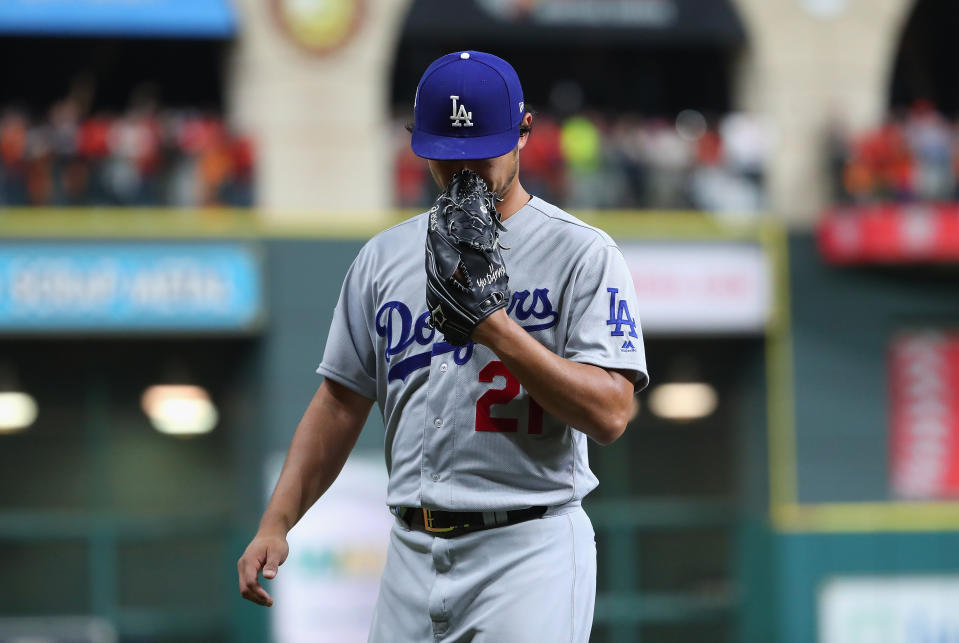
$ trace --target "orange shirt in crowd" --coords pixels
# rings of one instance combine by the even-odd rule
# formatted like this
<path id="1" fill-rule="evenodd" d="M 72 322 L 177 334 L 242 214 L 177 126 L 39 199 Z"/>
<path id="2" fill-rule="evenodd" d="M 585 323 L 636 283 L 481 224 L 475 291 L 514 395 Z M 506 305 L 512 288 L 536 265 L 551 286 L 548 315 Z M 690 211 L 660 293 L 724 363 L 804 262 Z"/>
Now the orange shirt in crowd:
<path id="1" fill-rule="evenodd" d="M 111 124 L 110 119 L 100 116 L 96 116 L 85 120 L 81 124 L 78 131 L 77 150 L 78 154 L 89 159 L 102 159 L 109 155 L 109 135 Z"/>
<path id="2" fill-rule="evenodd" d="M 12 167 L 22 160 L 25 152 L 27 132 L 26 122 L 22 119 L 15 117 L 5 119 L 0 126 L 0 158 L 5 166 Z"/>

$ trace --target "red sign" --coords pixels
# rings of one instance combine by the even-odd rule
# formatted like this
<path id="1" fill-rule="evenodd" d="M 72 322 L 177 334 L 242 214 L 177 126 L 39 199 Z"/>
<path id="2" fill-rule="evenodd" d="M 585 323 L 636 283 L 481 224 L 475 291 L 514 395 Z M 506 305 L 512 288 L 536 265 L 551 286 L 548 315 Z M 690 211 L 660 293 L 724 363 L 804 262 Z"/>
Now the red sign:
<path id="1" fill-rule="evenodd" d="M 942 499 L 959 497 L 959 333 L 929 331 L 903 335 L 893 342 L 889 359 L 891 413 L 890 458 L 892 490 L 896 496 L 911 499 Z"/>
<path id="2" fill-rule="evenodd" d="M 923 203 L 906 205 L 890 204 L 846 208 L 836 207 L 827 211 L 818 228 L 819 248 L 826 260 L 836 264 L 901 263 L 946 263 L 959 262 L 959 203 Z"/>

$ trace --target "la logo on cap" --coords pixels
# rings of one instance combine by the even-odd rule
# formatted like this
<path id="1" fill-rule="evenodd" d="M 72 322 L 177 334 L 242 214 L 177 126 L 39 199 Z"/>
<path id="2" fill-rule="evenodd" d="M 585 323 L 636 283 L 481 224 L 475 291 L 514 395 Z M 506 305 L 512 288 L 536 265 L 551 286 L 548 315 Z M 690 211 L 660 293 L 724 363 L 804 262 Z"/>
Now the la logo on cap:
<path id="1" fill-rule="evenodd" d="M 467 111 L 464 105 L 462 104 L 457 105 L 457 101 L 460 97 L 456 95 L 451 95 L 450 98 L 452 101 L 452 113 L 450 117 L 453 122 L 452 127 L 471 127 L 474 125 L 472 121 L 472 111 Z"/>
<path id="2" fill-rule="evenodd" d="M 492 54 L 473 51 L 459 51 L 442 56 L 431 63 L 421 77 L 414 100 L 414 115 L 411 142 L 412 152 L 423 158 L 440 160 L 486 159 L 500 157 L 518 146 L 523 115 L 523 93 L 517 74 L 508 62 Z"/>

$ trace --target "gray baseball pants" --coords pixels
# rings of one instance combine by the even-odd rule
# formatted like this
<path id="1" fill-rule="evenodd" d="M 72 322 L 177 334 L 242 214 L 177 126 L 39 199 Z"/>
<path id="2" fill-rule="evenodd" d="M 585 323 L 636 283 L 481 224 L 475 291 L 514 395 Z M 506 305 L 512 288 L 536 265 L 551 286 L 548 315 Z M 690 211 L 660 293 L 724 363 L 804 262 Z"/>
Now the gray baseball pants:
<path id="1" fill-rule="evenodd" d="M 369 643 L 588 643 L 592 621 L 596 582 L 596 558 L 595 535 L 588 517 L 578 504 L 548 511 L 543 517 L 447 539 L 408 529 L 397 517 L 392 529 L 389 549 L 369 637 Z"/>

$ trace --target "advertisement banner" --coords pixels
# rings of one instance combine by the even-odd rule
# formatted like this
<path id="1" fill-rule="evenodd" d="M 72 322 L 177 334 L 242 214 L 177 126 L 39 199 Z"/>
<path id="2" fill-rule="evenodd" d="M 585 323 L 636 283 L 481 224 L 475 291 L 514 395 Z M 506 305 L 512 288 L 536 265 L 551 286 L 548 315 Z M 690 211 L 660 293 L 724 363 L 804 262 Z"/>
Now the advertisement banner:
<path id="1" fill-rule="evenodd" d="M 898 497 L 908 499 L 959 499 L 959 378 L 959 332 L 926 331 L 900 335 L 892 342 L 889 359 L 890 387 L 890 462 L 892 491 Z"/>
<path id="2" fill-rule="evenodd" d="M 115 627 L 106 619 L 95 617 L 71 616 L 46 616 L 44 617 L 0 617 L 0 643 L 117 643 L 118 637 Z"/>
<path id="3" fill-rule="evenodd" d="M 203 243 L 22 243 L 0 244 L 0 332 L 55 332 L 238 331 L 250 330 L 261 322 L 262 292 L 259 260 L 253 248 L 239 244 Z"/>
<path id="4" fill-rule="evenodd" d="M 746 42 L 746 33 L 732 2 L 726 0 L 574 0 L 417 0 L 404 25 L 404 37 L 421 42 L 443 42 L 444 51 L 451 39 L 472 43 L 479 37 L 493 35 L 497 42 L 549 43 L 555 46 L 600 41 L 604 43 L 635 44 L 637 37 L 647 44 L 671 47 L 693 44 L 698 46 L 713 45 L 731 46 Z"/>
<path id="5" fill-rule="evenodd" d="M 660 243 L 620 242 L 620 246 L 632 275 L 637 295 L 642 328 L 645 332 L 690 333 L 763 333 L 772 309 L 772 286 L 770 262 L 763 248 L 756 243 Z"/>
<path id="6" fill-rule="evenodd" d="M 18 35 L 28 34 L 45 35 L 126 36 L 230 38 L 237 30 L 237 21 L 230 0 L 3 0 L 0 4 L 0 33 Z"/>
<path id="7" fill-rule="evenodd" d="M 945 643 L 959 640 L 959 576 L 943 576 L 929 577 L 908 577 L 838 578 L 827 583 L 819 593 L 819 643 Z"/>
<path id="8" fill-rule="evenodd" d="M 289 533 L 290 556 L 273 581 L 267 581 L 267 589 L 276 601 L 271 609 L 273 640 L 279 643 L 315 643 L 319 641 L 334 641 L 338 643 L 366 643 L 389 542 L 389 535 L 394 519 L 386 504 L 387 474 L 381 455 L 370 457 L 352 455 L 331 487 Z M 269 465 L 267 492 L 271 494 L 282 465 L 283 454 L 279 454 Z"/>
<path id="9" fill-rule="evenodd" d="M 501 19 L 560 24 L 634 26 L 661 28 L 672 26 L 678 18 L 679 10 L 675 0 L 476 0 L 482 8 Z"/>
<path id="10" fill-rule="evenodd" d="M 884 204 L 831 208 L 824 213 L 817 230 L 817 239 L 820 252 L 828 262 L 841 265 L 882 264 L 956 263 L 959 259 L 959 203 L 944 203 Z"/>

